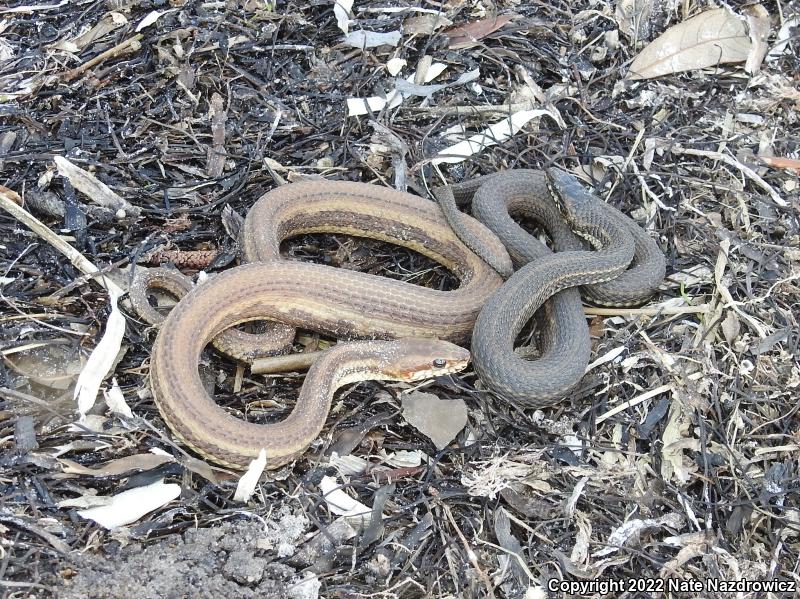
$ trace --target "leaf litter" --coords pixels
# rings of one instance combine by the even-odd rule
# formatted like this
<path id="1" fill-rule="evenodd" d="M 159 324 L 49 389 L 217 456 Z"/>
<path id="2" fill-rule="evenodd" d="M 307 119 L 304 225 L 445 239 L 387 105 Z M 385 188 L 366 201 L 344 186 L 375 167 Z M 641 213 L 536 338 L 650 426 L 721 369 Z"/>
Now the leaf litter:
<path id="1" fill-rule="evenodd" d="M 64 597 L 116 597 L 115 589 L 137 586 L 144 596 L 312 597 L 323 596 L 541 596 L 549 581 L 670 576 L 688 579 L 797 580 L 800 528 L 796 494 L 799 363 L 796 307 L 800 299 L 797 163 L 797 8 L 770 2 L 745 7 L 638 0 L 565 3 L 459 2 L 411 7 L 364 2 L 190 4 L 179 0 L 164 6 L 13 2 L 0 10 L 0 323 L 0 440 L 0 515 L 1 591 Z M 296 463 L 252 479 L 247 497 L 235 498 L 239 476 L 204 463 L 171 435 L 153 405 L 146 379 L 154 332 L 129 313 L 123 291 L 135 268 L 166 262 L 212 274 L 236 262 L 235 221 L 264 190 L 287 181 L 324 177 L 394 184 L 422 194 L 441 175 L 454 182 L 508 168 L 547 166 L 553 161 L 580 175 L 585 184 L 646 227 L 668 255 L 669 274 L 653 303 L 641 308 L 591 309 L 595 363 L 578 389 L 561 403 L 531 413 L 486 394 L 472 370 L 423 386 L 433 403 L 464 406 L 430 419 L 425 433 L 403 421 L 408 386 L 365 382 L 340 392 L 321 437 Z M 283 244 L 286 256 L 384 274 L 442 290 L 459 284 L 450 272 L 414 252 L 337 235 L 304 235 Z M 257 423 L 286 417 L 301 382 L 300 376 L 258 375 L 209 351 L 199 369 L 228 413 Z M 107 402 L 97 402 L 75 423 L 73 395 L 78 366 L 100 345 L 115 314 L 125 315 L 119 353 L 99 369 L 86 393 L 96 398 L 105 377 Z M 114 514 L 114 531 L 78 514 L 152 488 L 152 496 Z M 310 331 L 297 346 L 313 349 L 329 342 Z M 354 31 L 361 37 L 354 48 L 343 41 Z M 116 313 L 106 288 L 121 299 Z"/>

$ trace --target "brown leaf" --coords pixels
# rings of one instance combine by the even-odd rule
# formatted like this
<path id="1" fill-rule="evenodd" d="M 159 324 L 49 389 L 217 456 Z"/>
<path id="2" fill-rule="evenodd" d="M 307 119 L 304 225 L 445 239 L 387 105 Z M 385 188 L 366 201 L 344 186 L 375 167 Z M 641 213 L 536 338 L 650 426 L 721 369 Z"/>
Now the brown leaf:
<path id="1" fill-rule="evenodd" d="M 781 157 L 775 157 L 763 156 L 759 158 L 765 165 L 775 168 L 779 168 L 796 171 L 794 172 L 800 176 L 800 160 Z"/>
<path id="2" fill-rule="evenodd" d="M 502 15 L 498 15 L 493 18 L 488 18 L 453 27 L 443 32 L 443 34 L 450 38 L 450 49 L 462 49 L 471 47 L 477 45 L 478 41 L 501 28 L 518 15 L 512 13 Z"/>
<path id="3" fill-rule="evenodd" d="M 122 475 L 137 470 L 150 470 L 168 462 L 174 461 L 172 457 L 147 453 L 148 454 L 138 454 L 116 459 L 93 468 L 86 467 L 71 460 L 62 458 L 57 461 L 62 464 L 64 473 L 88 475 L 95 477 L 102 477 Z"/>
<path id="4" fill-rule="evenodd" d="M 440 14 L 425 13 L 407 18 L 403 23 L 403 33 L 407 35 L 433 35 L 437 29 L 452 25 L 452 21 Z"/>
<path id="5" fill-rule="evenodd" d="M 672 27 L 643 49 L 631 64 L 628 78 L 633 79 L 646 79 L 689 70 L 704 68 L 726 63 L 742 62 L 747 60 L 752 48 L 752 43 L 743 19 L 729 10 L 724 8 L 704 12 Z"/>

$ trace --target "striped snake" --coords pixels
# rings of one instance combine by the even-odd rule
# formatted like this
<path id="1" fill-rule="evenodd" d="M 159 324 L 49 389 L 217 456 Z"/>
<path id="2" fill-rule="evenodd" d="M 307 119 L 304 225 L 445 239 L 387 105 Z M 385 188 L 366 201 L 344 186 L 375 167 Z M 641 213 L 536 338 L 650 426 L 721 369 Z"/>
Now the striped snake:
<path id="1" fill-rule="evenodd" d="M 158 270 L 134 282 L 130 299 L 143 319 L 162 320 L 152 353 L 150 377 L 154 398 L 165 421 L 184 442 L 204 457 L 232 468 L 244 468 L 265 447 L 268 467 L 275 468 L 291 460 L 311 442 L 323 427 L 335 387 L 354 380 L 385 379 L 410 380 L 452 372 L 465 367 L 470 353 L 449 342 L 467 342 L 481 307 L 501 284 L 503 279 L 458 239 L 434 202 L 385 188 L 350 182 L 314 181 L 282 186 L 263 195 L 248 213 L 243 230 L 245 254 L 250 263 L 225 271 L 185 294 L 181 279 Z M 263 342 L 269 352 L 280 352 L 294 336 L 292 326 L 310 329 L 342 339 L 430 338 L 426 340 L 358 344 L 353 350 L 346 344 L 337 345 L 309 371 L 296 406 L 287 420 L 273 425 L 259 425 L 241 421 L 227 414 L 203 388 L 196 368 L 201 351 L 211 341 L 236 358 L 252 359 Z M 302 233 L 338 232 L 387 241 L 416 250 L 444 265 L 459 278 L 461 285 L 453 291 L 442 291 L 346 269 L 279 259 L 280 241 Z M 182 298 L 165 319 L 150 313 L 146 291 L 155 286 Z M 466 227 L 511 264 L 500 241 L 479 222 L 469 218 Z M 229 329 L 239 323 L 265 319 L 283 323 L 264 335 L 246 335 Z"/>
<path id="2" fill-rule="evenodd" d="M 283 186 L 264 195 L 248 213 L 243 232 L 245 256 L 251 263 L 224 272 L 190 292 L 186 282 L 155 269 L 134 283 L 131 300 L 143 318 L 153 322 L 163 319 L 147 311 L 146 289 L 157 286 L 183 299 L 162 322 L 152 353 L 151 384 L 156 402 L 169 427 L 188 445 L 208 459 L 233 468 L 243 468 L 265 447 L 268 467 L 275 468 L 297 457 L 322 430 L 335 388 L 352 381 L 372 379 L 411 380 L 458 371 L 466 366 L 470 353 L 449 342 L 466 342 L 472 331 L 472 350 L 477 372 L 488 387 L 500 395 L 533 406 L 545 405 L 569 391 L 582 376 L 591 349 L 577 286 L 586 285 L 594 302 L 637 303 L 645 302 L 663 276 L 663 257 L 648 236 L 625 217 L 591 196 L 569 174 L 553 169 L 543 171 L 509 171 L 458 185 L 438 194 L 444 214 L 434 203 L 388 189 L 355 183 L 319 181 Z M 271 426 L 247 423 L 227 415 L 204 390 L 195 367 L 203 349 L 211 340 L 223 351 L 244 361 L 284 351 L 294 335 L 293 327 L 309 328 L 340 338 L 407 339 L 340 344 L 317 361 L 307 375 L 296 406 L 287 419 Z M 281 240 L 310 232 L 336 232 L 384 240 L 415 250 L 441 263 L 460 277 L 458 290 L 443 292 L 362 273 L 278 259 Z M 542 357 L 533 361 L 523 360 L 512 351 L 518 332 L 543 304 Z M 509 214 L 522 213 L 545 223 L 558 251 L 554 254 L 513 222 Z M 267 334 L 249 335 L 231 328 L 240 323 L 263 319 L 277 322 Z M 472 200 L 474 213 L 508 245 L 508 253 L 489 230 L 457 210 L 454 203 Z M 496 293 L 504 275 L 512 272 L 510 255 L 520 268 Z M 575 232 L 600 249 L 587 252 Z"/>

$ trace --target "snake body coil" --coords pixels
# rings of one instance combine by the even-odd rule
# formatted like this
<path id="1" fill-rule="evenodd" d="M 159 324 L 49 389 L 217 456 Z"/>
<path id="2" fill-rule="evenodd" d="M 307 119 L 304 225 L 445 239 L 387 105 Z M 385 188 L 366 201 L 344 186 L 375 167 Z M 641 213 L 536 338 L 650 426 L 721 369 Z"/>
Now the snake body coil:
<path id="1" fill-rule="evenodd" d="M 284 186 L 263 195 L 246 217 L 243 240 L 248 263 L 225 272 L 189 292 L 164 320 L 152 351 L 151 384 L 157 405 L 170 428 L 201 455 L 230 467 L 243 468 L 266 447 L 268 467 L 278 467 L 300 454 L 322 429 L 335 387 L 354 380 L 377 379 L 411 380 L 463 369 L 470 353 L 441 339 L 462 343 L 471 337 L 475 368 L 486 385 L 500 395 L 537 407 L 565 394 L 581 377 L 590 353 L 588 331 L 576 286 L 591 286 L 591 297 L 621 303 L 642 303 L 663 276 L 663 257 L 648 236 L 620 214 L 595 199 L 565 172 L 508 171 L 458 186 L 444 194 L 443 209 L 421 198 L 370 185 L 323 181 Z M 344 344 L 325 354 L 309 371 L 296 407 L 287 420 L 273 425 L 257 425 L 233 418 L 215 404 L 202 385 L 196 368 L 201 351 L 212 339 L 236 357 L 251 359 L 266 352 L 279 352 L 293 336 L 293 327 L 308 328 L 343 339 L 401 339 Z M 383 240 L 409 247 L 445 265 L 459 277 L 461 286 L 453 291 L 440 291 L 358 272 L 278 259 L 281 240 L 309 232 L 338 232 Z M 512 351 L 516 335 L 543 305 L 542 359 L 525 361 Z M 509 213 L 521 212 L 545 223 L 558 251 L 554 254 L 511 220 Z M 511 273 L 511 259 L 499 240 L 484 226 L 458 212 L 454 202 L 474 197 L 474 212 L 505 239 L 517 270 L 496 294 L 502 280 L 498 273 Z M 255 319 L 277 322 L 269 336 L 247 335 L 230 328 Z M 175 295 L 184 294 L 183 284 L 162 284 Z M 136 287 L 137 303 L 141 303 L 146 282 Z M 597 248 L 587 252 L 576 233 Z"/>
<path id="2" fill-rule="evenodd" d="M 238 324 L 255 320 L 275 321 L 292 335 L 293 327 L 303 327 L 342 339 L 436 338 L 456 342 L 468 341 L 480 309 L 503 280 L 458 239 L 434 202 L 388 189 L 357 183 L 318 181 L 282 186 L 262 196 L 249 213 L 244 226 L 244 244 L 247 257 L 254 262 L 225 271 L 187 293 L 163 321 L 153 348 L 150 377 L 154 398 L 168 426 L 202 456 L 231 467 L 244 468 L 265 446 L 269 467 L 278 467 L 306 448 L 324 424 L 334 386 L 353 380 L 384 378 L 407 380 L 463 369 L 470 353 L 445 341 L 401 341 L 363 347 L 374 353 L 351 353 L 345 345 L 330 352 L 308 374 L 298 404 L 289 420 L 273 425 L 256 425 L 231 417 L 204 391 L 196 364 L 205 345 Z M 445 265 L 461 279 L 459 288 L 447 292 L 345 269 L 277 259 L 281 240 L 305 232 L 339 232 L 389 241 L 415 250 Z M 467 227 L 511 262 L 500 241 L 480 223 L 471 219 Z M 237 347 L 235 338 L 231 354 L 251 359 L 255 348 L 247 342 Z M 405 361 L 403 350 L 416 359 L 418 367 L 404 371 L 396 365 Z M 137 303 L 146 302 L 143 283 L 138 285 Z M 177 287 L 167 290 L 179 296 L 182 291 Z M 257 346 L 259 335 L 250 336 Z"/>
<path id="3" fill-rule="evenodd" d="M 516 266 L 521 267 L 498 291 L 481 311 L 472 339 L 474 365 L 484 383 L 497 394 L 530 407 L 543 407 L 562 397 L 581 380 L 590 356 L 590 339 L 577 285 L 593 303 L 617 305 L 637 305 L 647 301 L 663 278 L 665 269 L 664 257 L 657 246 L 644 231 L 623 214 L 586 192 L 574 177 L 557 169 L 543 170 L 513 170 L 477 178 L 436 193 L 450 224 L 464 242 L 489 263 L 495 263 L 491 250 L 462 229 L 463 214 L 457 212 L 456 204 L 472 203 L 473 215 L 490 228 L 504 243 Z M 525 360 L 513 351 L 515 337 L 542 305 L 538 315 L 541 326 L 541 357 L 535 360 Z M 556 250 L 555 254 L 512 219 L 512 215 L 535 220 L 546 228 Z M 585 251 L 581 238 L 588 240 L 600 251 Z"/>

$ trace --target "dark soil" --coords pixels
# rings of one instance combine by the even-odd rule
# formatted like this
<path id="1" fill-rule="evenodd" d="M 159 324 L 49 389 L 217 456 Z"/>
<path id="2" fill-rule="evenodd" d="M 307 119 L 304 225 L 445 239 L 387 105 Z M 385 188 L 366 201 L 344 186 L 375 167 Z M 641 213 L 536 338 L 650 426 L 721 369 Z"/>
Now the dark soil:
<path id="1" fill-rule="evenodd" d="M 592 318 L 593 356 L 610 358 L 592 369 L 576 392 L 550 408 L 531 412 L 486 393 L 472 370 L 428 384 L 425 391 L 467 403 L 470 423 L 452 444 L 440 451 L 401 416 L 402 384 L 361 383 L 339 393 L 322 436 L 298 462 L 265 476 L 247 504 L 234 501 L 235 479 L 192 460 L 164 424 L 149 394 L 147 375 L 154 331 L 130 314 L 115 377 L 135 418 L 116 417 L 100 398 L 84 428 L 75 428 L 74 375 L 101 338 L 110 313 L 108 294 L 47 242 L 3 210 L 0 217 L 0 597 L 487 597 L 544 597 L 550 581 L 635 581 L 621 597 L 653 596 L 641 579 L 799 581 L 800 403 L 800 232 L 797 25 L 787 54 L 764 61 L 752 76 L 737 62 L 637 82 L 625 78 L 628 64 L 647 42 L 691 16 L 717 6 L 707 2 L 413 2 L 462 26 L 496 13 L 514 18 L 496 30 L 474 24 L 466 44 L 422 26 L 431 13 L 386 8 L 410 3 L 357 1 L 351 30 L 402 31 L 400 44 L 363 50 L 344 45 L 331 2 L 169 1 L 44 2 L 8 1 L 0 11 L 0 192 L 19 195 L 25 209 L 125 287 L 135 268 L 172 263 L 188 274 L 234 268 L 239 259 L 237 225 L 257 197 L 281 183 L 311 176 L 369 182 L 422 194 L 441 183 L 430 159 L 454 142 L 444 132 L 460 125 L 475 134 L 523 107 L 556 110 L 564 123 L 545 116 L 532 120 L 514 136 L 442 171 L 448 183 L 506 169 L 557 165 L 584 173 L 594 192 L 643 224 L 667 255 L 668 276 L 652 305 L 674 300 L 662 313 L 598 311 Z M 285 243 L 285 255 L 446 288 L 455 282 L 445 270 L 413 252 L 339 236 L 315 235 Z M 227 410 L 255 420 L 290 407 L 301 378 L 256 375 L 209 352 L 200 371 Z M 92 495 L 109 496 L 162 479 L 181 486 L 181 496 L 120 530 L 108 531 L 62 502 Z M 346 99 L 385 96 L 398 84 L 384 66 L 393 57 L 408 61 L 401 78 L 422 67 L 426 56 L 447 69 L 427 86 L 450 82 L 477 68 L 479 89 L 470 83 L 411 90 L 400 106 L 349 117 Z M 374 511 L 369 524 L 347 523 L 332 512 L 318 485 L 325 475 L 338 477 L 345 492 Z M 57 173 L 55 157 L 67 158 L 129 203 L 123 208 L 102 205 Z M 76 472 L 58 458 L 93 467 L 157 448 L 178 461 L 98 477 Z M 768 1 L 770 48 L 783 24 L 800 17 L 798 3 Z M 652 13 L 637 26 L 614 11 L 624 4 L 652 5 Z M 328 342 L 309 331 L 297 343 L 311 349 Z M 154 8 L 164 14 L 138 33 L 135 28 Z M 84 33 L 102 21 L 114 26 L 90 40 Z"/>

